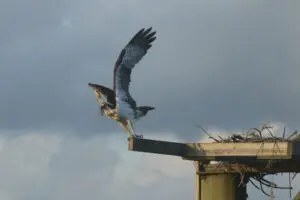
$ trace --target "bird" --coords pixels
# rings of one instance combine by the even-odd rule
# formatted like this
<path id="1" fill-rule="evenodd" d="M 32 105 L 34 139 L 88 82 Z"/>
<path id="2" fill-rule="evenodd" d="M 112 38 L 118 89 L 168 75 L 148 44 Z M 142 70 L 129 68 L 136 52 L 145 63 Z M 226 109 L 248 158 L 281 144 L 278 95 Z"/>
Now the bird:
<path id="1" fill-rule="evenodd" d="M 144 137 L 141 135 L 137 135 L 134 130 L 133 124 L 137 121 L 143 117 L 147 115 L 148 112 L 156 108 L 152 106 L 137 106 L 136 102 L 131 95 L 129 91 L 129 88 L 131 80 L 131 73 L 134 68 L 139 61 L 145 56 L 148 51 L 152 46 L 152 42 L 156 39 L 156 31 L 152 31 L 152 27 L 147 29 L 143 28 L 138 31 L 125 46 L 120 53 L 115 63 L 113 73 L 113 90 L 107 87 L 102 85 L 92 83 L 88 83 L 88 86 L 92 88 L 94 91 L 97 101 L 100 106 L 101 114 L 105 114 L 109 118 L 118 122 L 123 129 L 127 132 L 129 137 Z"/>

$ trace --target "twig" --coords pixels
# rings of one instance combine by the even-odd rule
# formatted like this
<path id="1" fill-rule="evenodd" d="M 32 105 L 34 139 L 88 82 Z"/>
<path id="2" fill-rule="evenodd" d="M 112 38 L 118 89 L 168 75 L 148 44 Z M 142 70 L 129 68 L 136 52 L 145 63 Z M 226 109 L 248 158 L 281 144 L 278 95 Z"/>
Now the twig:
<path id="1" fill-rule="evenodd" d="M 251 179 L 250 177 L 249 182 L 252 183 L 253 186 L 260 190 L 260 189 Z"/>
<path id="2" fill-rule="evenodd" d="M 219 143 L 219 141 L 213 137 L 201 126 L 197 124 L 196 126 L 202 130 L 209 138 L 214 140 L 214 141 Z"/>
<path id="3" fill-rule="evenodd" d="M 295 131 L 286 139 L 289 140 L 299 132 L 297 131 Z"/>
<path id="4" fill-rule="evenodd" d="M 298 173 L 297 172 L 295 173 L 294 174 L 292 178 L 293 181 L 294 179 Z"/>

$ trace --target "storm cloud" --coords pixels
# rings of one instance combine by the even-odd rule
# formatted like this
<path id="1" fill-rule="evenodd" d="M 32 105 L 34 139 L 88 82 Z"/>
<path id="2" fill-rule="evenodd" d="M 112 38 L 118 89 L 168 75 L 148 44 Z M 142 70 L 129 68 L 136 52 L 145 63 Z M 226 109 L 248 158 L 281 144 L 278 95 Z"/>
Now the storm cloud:
<path id="1" fill-rule="evenodd" d="M 141 28 L 152 26 L 157 32 L 157 39 L 147 54 L 133 71 L 130 92 L 139 105 L 155 106 L 156 110 L 150 113 L 136 124 L 136 131 L 148 136 L 159 133 L 163 136 L 167 132 L 182 140 L 198 139 L 201 135 L 195 124 L 199 124 L 208 129 L 216 127 L 226 131 L 245 129 L 259 125 L 263 121 L 271 120 L 282 123 L 293 129 L 298 128 L 300 108 L 299 72 L 300 54 L 299 2 L 265 1 L 184 1 L 126 1 L 116 0 L 112 1 L 90 0 L 83 1 L 73 0 L 48 0 L 44 1 L 26 0 L 21 1 L 0 0 L 0 92 L 0 117 L 1 137 L 9 138 L 13 141 L 30 133 L 37 132 L 39 137 L 51 137 L 54 132 L 65 133 L 62 137 L 77 138 L 79 144 L 123 130 L 113 121 L 99 116 L 97 103 L 91 89 L 87 85 L 88 81 L 112 87 L 113 66 L 120 51 L 133 35 Z M 76 150 L 76 145 L 66 147 L 58 142 L 62 146 L 56 148 L 70 148 L 68 154 L 55 156 L 51 170 L 53 178 L 58 177 L 64 167 L 63 159 L 69 158 L 71 163 L 77 160 L 69 156 Z M 107 165 L 113 166 L 118 159 L 118 154 L 113 154 L 111 158 L 103 157 Z M 88 162 L 97 168 L 105 168 L 94 160 L 98 156 L 93 154 Z M 37 198 L 49 193 L 48 187 L 56 191 L 52 186 L 45 185 Z M 9 199 L 33 199 L 29 192 L 27 197 L 12 197 L 7 194 Z M 80 170 L 95 170 L 79 168 L 74 173 L 85 173 Z M 58 199 L 61 197 L 49 195 L 48 199 Z M 120 133 L 120 139 L 125 139 L 126 134 Z M 124 150 L 127 154 L 126 159 L 132 154 Z M 60 182 L 58 178 L 50 183 Z M 43 153 L 48 155 L 50 149 Z M 158 185 L 152 187 L 160 190 Z M 194 177 L 188 176 L 189 181 Z"/>
<path id="2" fill-rule="evenodd" d="M 185 130 L 192 133 L 196 131 L 195 124 L 200 123 L 205 126 L 218 126 L 231 129 L 256 125 L 264 120 L 284 121 L 292 126 L 297 126 L 299 110 L 297 104 L 300 99 L 298 88 L 299 38 L 297 22 L 299 15 L 292 3 L 241 2 L 215 3 L 192 1 L 187 2 L 159 3 L 155 1 L 151 3 L 132 2 L 124 3 L 117 1 L 112 2 L 92 1 L 83 2 L 75 1 L 48 1 L 44 3 L 32 1 L 17 4 L 10 1 L 1 1 L 1 21 L 3 33 L 1 37 L 1 84 L 1 127 L 5 129 L 14 129 L 51 128 L 60 127 L 84 133 L 113 131 L 119 129 L 114 122 L 97 116 L 97 106 L 91 90 L 87 86 L 88 81 L 112 86 L 112 77 L 113 65 L 121 49 L 139 28 L 151 26 L 157 31 L 157 40 L 149 52 L 135 69 L 132 78 L 131 91 L 138 104 L 154 105 L 157 109 L 136 125 L 141 131 L 169 129 L 180 132 Z"/>

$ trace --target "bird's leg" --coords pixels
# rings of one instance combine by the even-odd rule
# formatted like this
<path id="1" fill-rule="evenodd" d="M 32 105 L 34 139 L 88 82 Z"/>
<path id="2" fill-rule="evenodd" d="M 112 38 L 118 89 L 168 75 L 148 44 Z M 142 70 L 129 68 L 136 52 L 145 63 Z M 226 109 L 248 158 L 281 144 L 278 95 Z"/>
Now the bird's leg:
<path id="1" fill-rule="evenodd" d="M 143 135 L 137 135 L 134 130 L 132 122 L 129 120 L 127 120 L 127 123 L 130 129 L 134 136 L 135 137 L 139 138 L 143 138 Z"/>
<path id="2" fill-rule="evenodd" d="M 119 123 L 121 126 L 125 131 L 126 132 L 128 133 L 128 137 L 132 137 L 133 136 L 130 132 L 128 128 L 124 123 L 120 122 Z"/>
<path id="3" fill-rule="evenodd" d="M 105 106 L 105 105 L 104 105 L 100 107 L 101 114 L 103 117 Z"/>
<path id="4" fill-rule="evenodd" d="M 131 132 L 134 136 L 136 136 L 135 132 L 133 128 L 133 126 L 130 120 L 127 120 L 127 125 L 129 128 Z"/>

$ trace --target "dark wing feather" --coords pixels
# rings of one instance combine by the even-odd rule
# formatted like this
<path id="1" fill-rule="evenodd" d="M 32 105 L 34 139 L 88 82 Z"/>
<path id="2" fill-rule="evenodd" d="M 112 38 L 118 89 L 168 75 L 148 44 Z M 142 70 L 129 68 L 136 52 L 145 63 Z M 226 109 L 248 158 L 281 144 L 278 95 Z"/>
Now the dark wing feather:
<path id="1" fill-rule="evenodd" d="M 124 101 L 128 103 L 131 107 L 136 108 L 136 102 L 131 96 L 129 92 L 129 86 L 131 79 L 131 72 L 134 67 L 143 57 L 147 53 L 148 49 L 152 47 L 151 43 L 156 39 L 155 35 L 156 33 L 155 31 L 151 32 L 152 28 L 151 27 L 147 29 L 142 29 L 134 35 L 132 39 L 129 42 L 123 49 L 120 54 L 115 64 L 114 71 L 114 90 L 116 97 L 116 101 Z"/>
<path id="2" fill-rule="evenodd" d="M 106 105 L 107 103 L 109 107 L 114 108 L 115 108 L 116 104 L 115 96 L 115 92 L 111 89 L 101 85 L 89 83 L 88 85 L 93 88 L 93 90 L 99 95 L 96 95 L 98 101 L 101 106 L 103 106 L 104 102 Z M 100 97 L 103 96 L 105 97 L 105 101 Z"/>

